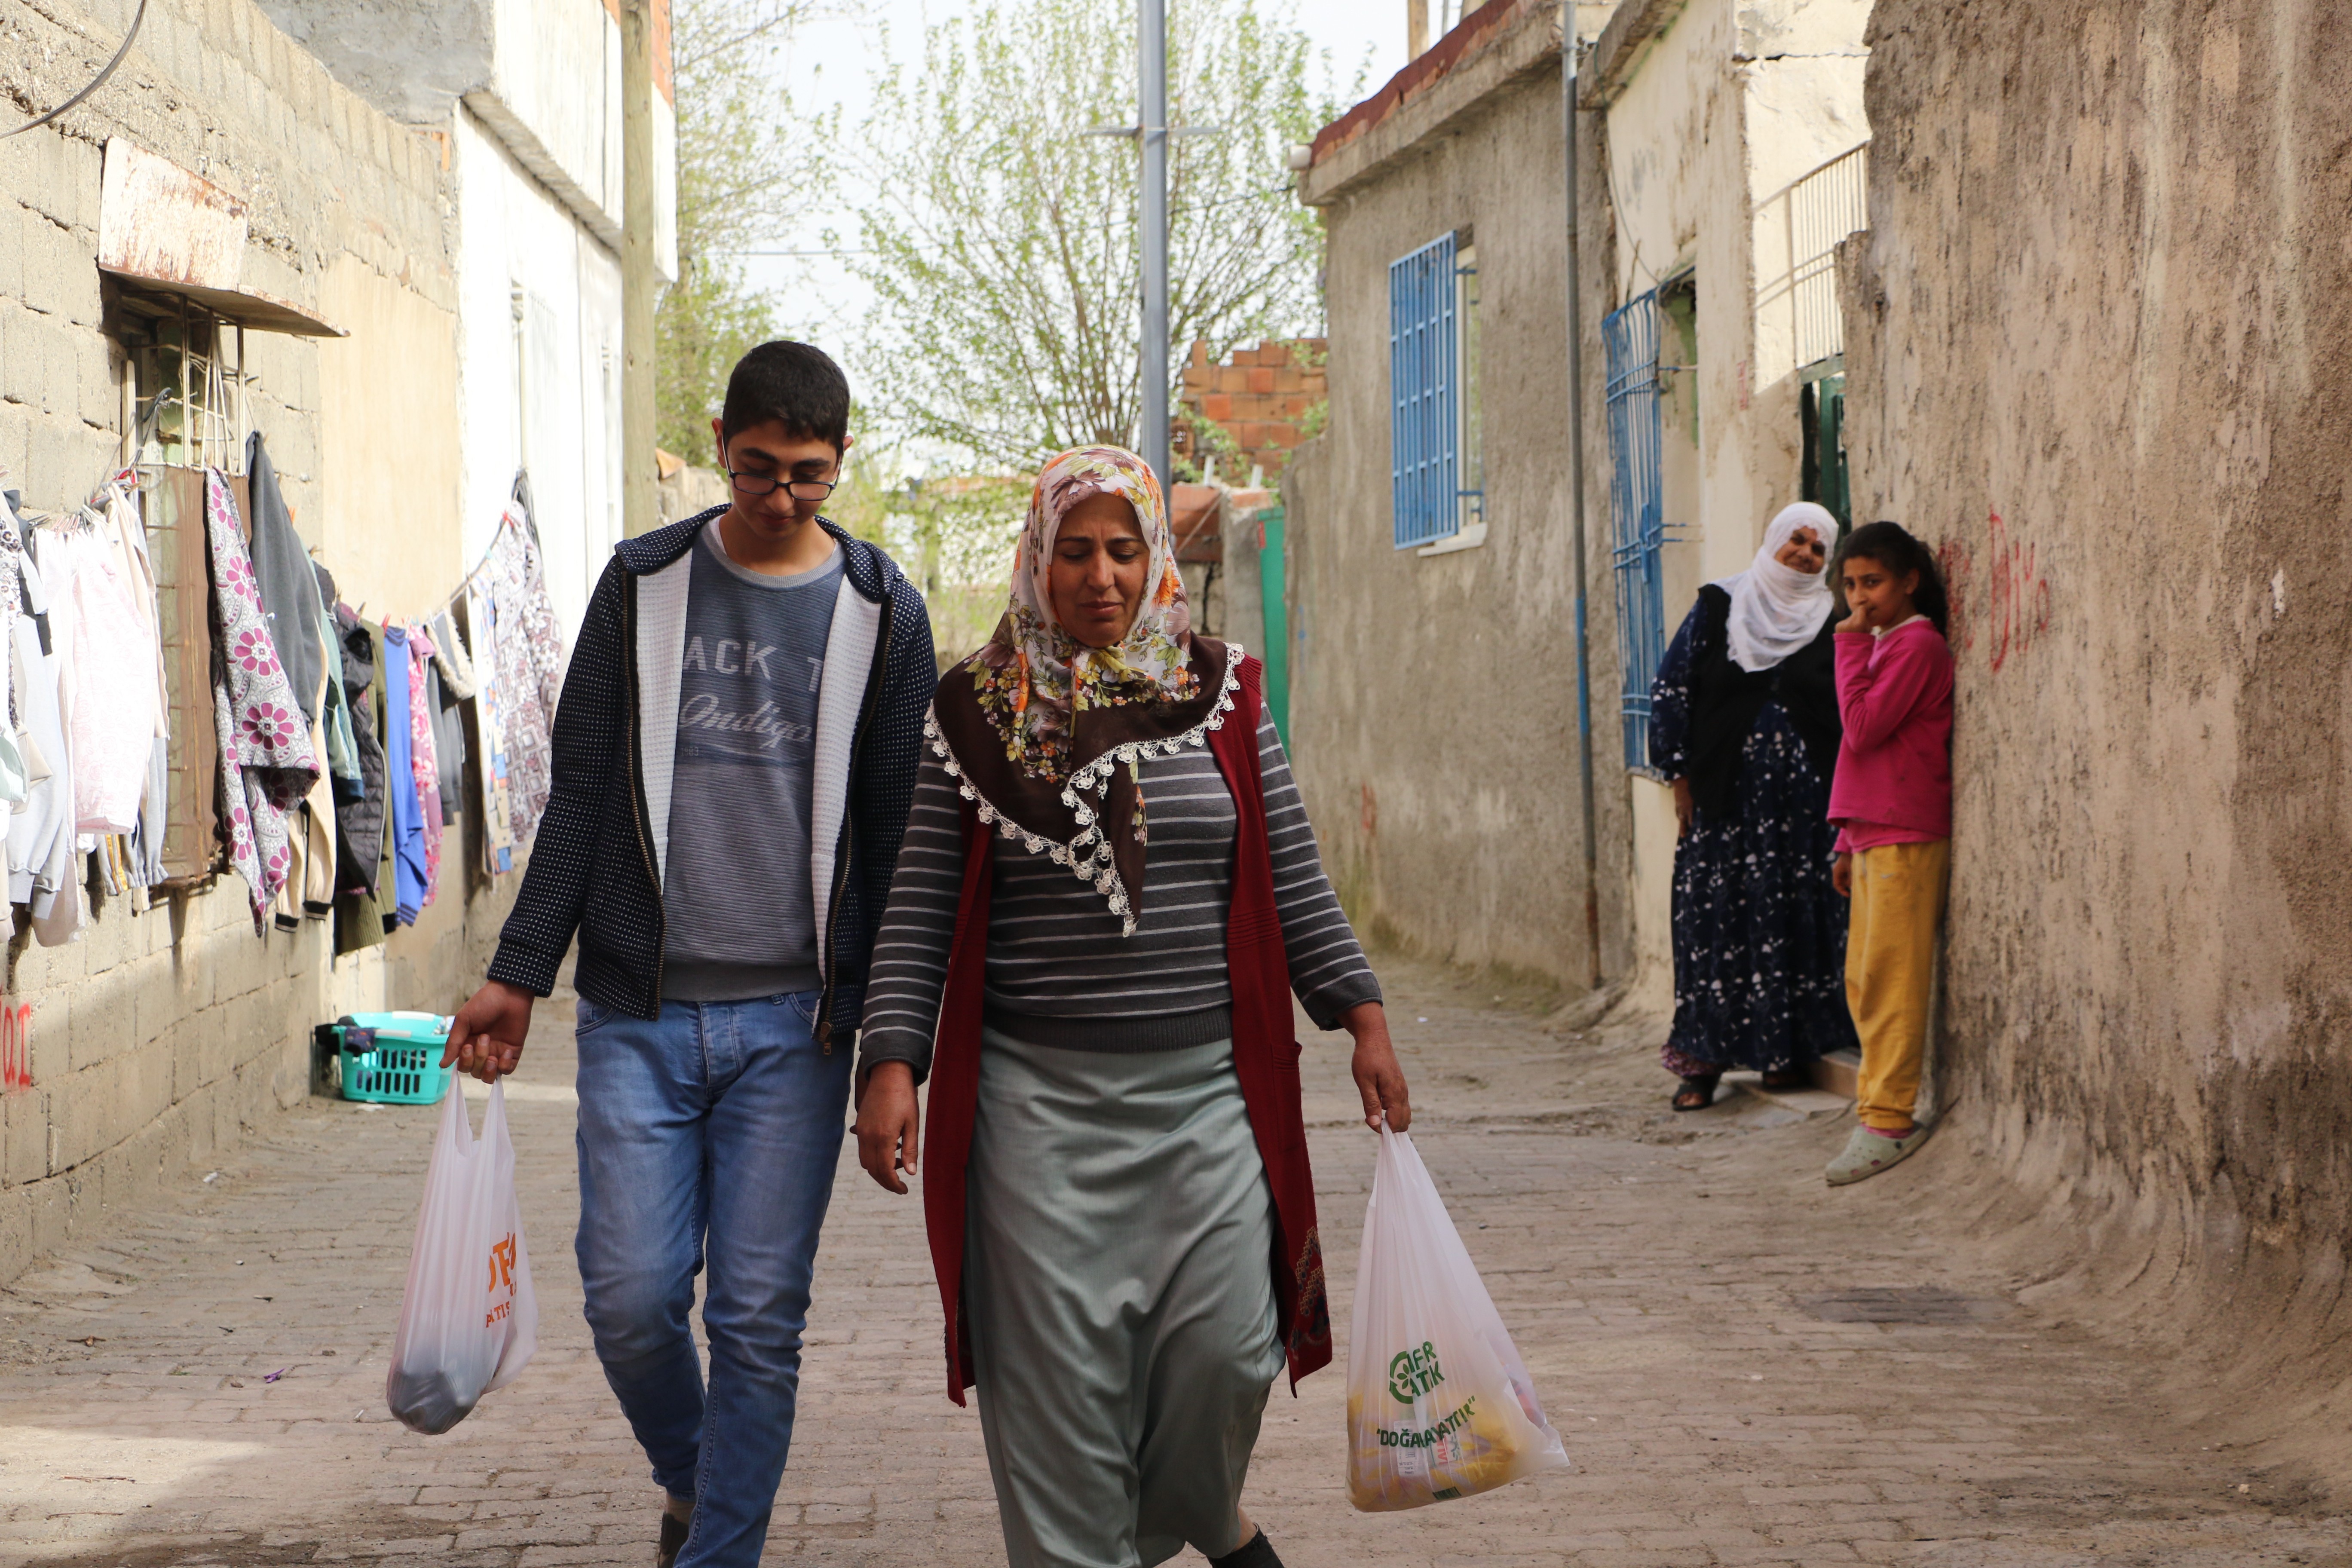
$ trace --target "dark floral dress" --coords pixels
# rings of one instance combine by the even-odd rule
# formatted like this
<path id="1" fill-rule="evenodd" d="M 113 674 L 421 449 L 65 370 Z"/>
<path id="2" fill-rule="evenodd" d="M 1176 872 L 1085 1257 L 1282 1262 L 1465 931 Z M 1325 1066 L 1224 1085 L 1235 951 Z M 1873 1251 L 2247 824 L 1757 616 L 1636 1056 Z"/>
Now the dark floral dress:
<path id="1" fill-rule="evenodd" d="M 1848 910 L 1831 881 L 1836 828 L 1826 819 L 1830 782 L 1780 703 L 1767 700 L 1748 731 L 1728 813 L 1695 810 L 1693 827 L 1677 844 L 1672 895 L 1675 1009 L 1662 1062 L 1679 1077 L 1705 1076 L 1731 1068 L 1784 1071 L 1803 1067 L 1826 1052 L 1858 1046 L 1843 985 Z M 1719 625 L 1708 625 L 1704 602 L 1694 605 L 1661 662 L 1652 690 L 1651 763 L 1671 778 L 1685 775 L 1691 738 L 1693 678 L 1701 641 L 1722 637 Z"/>

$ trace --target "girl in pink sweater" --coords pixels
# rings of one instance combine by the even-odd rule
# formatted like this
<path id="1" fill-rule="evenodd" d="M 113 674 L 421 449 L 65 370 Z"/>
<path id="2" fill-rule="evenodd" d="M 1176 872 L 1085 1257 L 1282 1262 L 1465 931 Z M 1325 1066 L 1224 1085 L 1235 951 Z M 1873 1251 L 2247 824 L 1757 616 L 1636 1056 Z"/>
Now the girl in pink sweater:
<path id="1" fill-rule="evenodd" d="M 1945 638 L 1948 600 L 1934 559 L 1924 544 L 1893 521 L 1877 521 L 1853 531 L 1841 550 L 1838 574 L 1851 614 L 1836 626 L 1834 665 L 1843 734 L 1828 812 L 1840 829 L 1832 880 L 1851 900 L 1844 984 L 1862 1049 L 1856 1110 L 1861 1126 L 1824 1174 L 1832 1185 L 1861 1181 L 1905 1159 L 1926 1141 L 1929 1129 L 1916 1122 L 1937 936 L 1948 885 L 1951 814 L 1950 748 L 1954 660 Z"/>

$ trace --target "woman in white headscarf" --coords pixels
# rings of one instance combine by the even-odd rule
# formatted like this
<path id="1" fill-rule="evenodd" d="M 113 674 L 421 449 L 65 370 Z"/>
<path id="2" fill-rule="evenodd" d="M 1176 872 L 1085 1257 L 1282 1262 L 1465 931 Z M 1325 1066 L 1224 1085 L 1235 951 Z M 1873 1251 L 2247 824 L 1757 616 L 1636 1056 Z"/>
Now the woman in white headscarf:
<path id="1" fill-rule="evenodd" d="M 1679 826 L 1672 912 L 1676 1006 L 1662 1062 L 1681 1079 L 1674 1108 L 1695 1110 L 1712 1103 L 1721 1073 L 1732 1068 L 1760 1070 L 1767 1087 L 1805 1087 L 1817 1057 L 1856 1043 L 1843 990 L 1846 907 L 1832 884 L 1835 831 L 1826 819 L 1829 789 L 1841 734 L 1832 657 L 1834 601 L 1826 574 L 1838 525 L 1822 506 L 1801 501 L 1776 515 L 1748 570 L 1705 585 L 1662 661 L 1652 689 L 1651 763 L 1672 783 Z"/>

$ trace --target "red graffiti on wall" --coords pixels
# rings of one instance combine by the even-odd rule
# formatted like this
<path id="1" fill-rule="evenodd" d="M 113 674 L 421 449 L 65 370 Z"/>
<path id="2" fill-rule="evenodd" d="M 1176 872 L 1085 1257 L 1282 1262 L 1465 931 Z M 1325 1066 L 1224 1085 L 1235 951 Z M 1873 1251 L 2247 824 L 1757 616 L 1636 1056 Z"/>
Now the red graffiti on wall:
<path id="1" fill-rule="evenodd" d="M 28 1005 L 0 1005 L 0 1089 L 11 1092 L 30 1088 L 33 1083 L 32 1062 L 32 1007 Z"/>
<path id="2" fill-rule="evenodd" d="M 2000 673 L 2012 654 L 2025 654 L 2048 628 L 2052 604 L 2051 586 L 2039 572 L 2037 544 L 2013 539 L 1998 510 L 1988 512 L 1987 565 L 1982 584 L 1978 584 L 1975 552 L 1966 541 L 1948 541 L 1937 548 L 1937 558 L 1949 602 L 1952 641 L 1956 653 L 1967 654 L 1978 640 L 1979 615 L 1992 671 Z"/>

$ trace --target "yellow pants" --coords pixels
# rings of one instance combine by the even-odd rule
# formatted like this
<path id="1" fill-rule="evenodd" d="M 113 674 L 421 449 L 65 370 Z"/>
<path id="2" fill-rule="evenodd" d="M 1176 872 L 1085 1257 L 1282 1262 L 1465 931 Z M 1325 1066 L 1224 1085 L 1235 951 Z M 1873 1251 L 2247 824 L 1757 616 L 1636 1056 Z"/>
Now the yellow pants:
<path id="1" fill-rule="evenodd" d="M 1851 902 L 1845 982 L 1849 1006 L 1862 1045 L 1856 1110 L 1859 1121 L 1872 1128 L 1897 1131 L 1912 1127 L 1922 1072 L 1937 933 L 1946 896 L 1949 866 L 1948 839 L 1881 846 L 1854 853 L 1851 869 Z"/>

